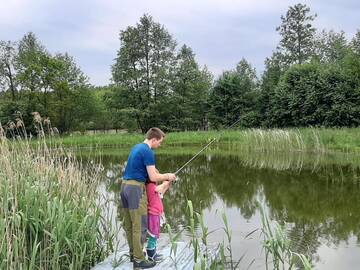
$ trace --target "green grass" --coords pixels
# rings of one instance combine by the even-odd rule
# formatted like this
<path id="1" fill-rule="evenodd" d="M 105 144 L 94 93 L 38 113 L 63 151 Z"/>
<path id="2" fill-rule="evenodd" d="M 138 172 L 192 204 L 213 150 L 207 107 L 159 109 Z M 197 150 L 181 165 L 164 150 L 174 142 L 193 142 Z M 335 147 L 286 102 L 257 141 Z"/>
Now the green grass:
<path id="1" fill-rule="evenodd" d="M 332 151 L 355 152 L 360 152 L 360 128 L 323 129 L 321 128 L 300 128 L 302 129 L 264 130 L 256 129 L 220 131 L 176 132 L 167 134 L 164 145 L 171 146 L 180 146 L 203 145 L 215 138 L 219 139 L 213 144 L 230 144 L 230 145 L 264 152 L 285 151 L 300 151 L 315 152 Z M 58 138 L 54 141 L 60 142 L 67 147 L 124 147 L 133 145 L 143 140 L 144 135 L 136 133 L 127 133 L 123 134 L 80 135 Z"/>

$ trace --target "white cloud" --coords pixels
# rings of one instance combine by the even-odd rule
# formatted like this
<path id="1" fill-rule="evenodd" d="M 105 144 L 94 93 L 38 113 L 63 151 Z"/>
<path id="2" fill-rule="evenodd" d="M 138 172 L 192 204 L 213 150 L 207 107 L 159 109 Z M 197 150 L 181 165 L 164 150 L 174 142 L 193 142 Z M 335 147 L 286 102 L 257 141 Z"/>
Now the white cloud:
<path id="1" fill-rule="evenodd" d="M 24 5 L 23 1 L 19 0 L 15 0 L 13 1 L 8 1 L 1 3 L 0 12 L 0 21 L 1 25 L 13 25 L 19 23 L 19 18 L 20 20 L 27 15 L 28 6 Z"/>
<path id="2" fill-rule="evenodd" d="M 231 69 L 243 56 L 259 70 L 263 67 L 261 59 L 271 55 L 277 44 L 279 37 L 275 29 L 280 23 L 280 16 L 286 13 L 288 6 L 296 4 L 299 0 L 260 0 L 256 1 L 248 0 L 147 0 L 106 0 L 71 1 L 67 0 L 12 0 L 1 3 L 0 12 L 0 40 L 16 40 L 22 37 L 27 31 L 33 31 L 44 45 L 52 52 L 68 52 L 73 55 L 85 72 L 91 77 L 91 81 L 97 84 L 106 84 L 110 75 L 110 68 L 119 46 L 119 31 L 124 29 L 129 25 L 134 25 L 144 13 L 151 14 L 156 21 L 164 25 L 174 37 L 180 45 L 184 43 L 192 47 L 198 58 L 201 65 L 207 65 L 212 72 L 219 74 L 224 70 Z M 360 8 L 359 3 L 354 0 L 344 3 L 339 0 L 326 0 L 313 1 L 307 0 L 302 2 L 307 4 L 313 12 L 319 13 L 316 22 L 317 27 L 346 31 L 348 37 L 353 35 L 358 27 L 356 15 Z"/>

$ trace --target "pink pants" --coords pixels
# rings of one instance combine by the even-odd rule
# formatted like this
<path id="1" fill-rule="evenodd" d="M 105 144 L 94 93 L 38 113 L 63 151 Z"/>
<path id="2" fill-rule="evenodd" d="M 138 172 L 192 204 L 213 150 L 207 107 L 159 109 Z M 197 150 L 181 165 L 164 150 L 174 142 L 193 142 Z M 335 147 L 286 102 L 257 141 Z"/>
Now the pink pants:
<path id="1" fill-rule="evenodd" d="M 159 238 L 160 234 L 160 215 L 153 215 L 148 213 L 148 233 L 152 236 Z"/>

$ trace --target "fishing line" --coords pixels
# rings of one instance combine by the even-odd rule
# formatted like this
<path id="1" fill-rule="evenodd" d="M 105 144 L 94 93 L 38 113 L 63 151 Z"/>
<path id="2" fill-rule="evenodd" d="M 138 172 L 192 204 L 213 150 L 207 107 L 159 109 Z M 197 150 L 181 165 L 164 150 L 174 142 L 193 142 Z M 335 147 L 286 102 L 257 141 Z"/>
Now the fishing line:
<path id="1" fill-rule="evenodd" d="M 214 138 L 198 152 L 191 158 L 178 169 L 174 174 L 176 175 L 178 174 L 189 164 L 207 148 L 215 141 L 216 141 L 216 138 Z M 232 124 L 223 130 L 220 134 L 218 139 L 220 139 L 221 136 L 224 131 L 229 129 L 236 125 L 240 120 L 240 118 L 237 120 Z"/>

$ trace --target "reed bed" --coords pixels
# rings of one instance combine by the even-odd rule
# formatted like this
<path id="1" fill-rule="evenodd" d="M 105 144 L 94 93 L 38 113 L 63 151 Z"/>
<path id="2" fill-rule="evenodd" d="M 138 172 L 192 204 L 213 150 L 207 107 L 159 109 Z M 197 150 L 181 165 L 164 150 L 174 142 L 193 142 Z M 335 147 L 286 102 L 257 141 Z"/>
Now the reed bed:
<path id="1" fill-rule="evenodd" d="M 280 130 L 269 130 L 253 129 L 245 131 L 243 135 L 245 143 L 249 149 L 253 149 L 257 151 L 265 152 L 290 151 L 305 151 L 305 146 L 302 137 L 300 133 L 296 131 Z"/>
<path id="2" fill-rule="evenodd" d="M 186 228 L 189 233 L 188 245 L 192 248 L 194 255 L 194 270 L 206 270 L 204 269 L 216 270 L 220 269 L 225 270 L 250 269 L 255 262 L 254 258 L 246 265 L 243 261 L 247 253 L 245 253 L 238 259 L 234 261 L 232 246 L 232 230 L 224 209 L 221 213 L 221 218 L 223 222 L 223 227 L 218 229 L 223 230 L 225 239 L 223 242 L 218 244 L 218 249 L 219 253 L 217 257 L 209 261 L 208 252 L 208 237 L 213 231 L 209 231 L 203 220 L 203 215 L 194 211 L 192 201 L 187 201 L 187 209 L 186 213 L 188 226 L 187 224 Z M 286 232 L 285 228 L 276 222 L 271 222 L 265 212 L 265 207 L 258 202 L 261 218 L 262 228 L 260 228 L 264 238 L 263 245 L 265 252 L 265 269 L 280 270 L 288 269 L 286 270 L 299 269 L 312 270 L 313 268 L 309 257 L 303 254 L 292 251 L 292 243 Z M 166 224 L 171 247 L 171 257 L 174 262 L 175 269 L 178 269 L 177 260 L 177 243 L 181 235 L 182 231 L 174 233 L 169 224 Z M 260 229 L 256 229 L 246 235 L 245 239 L 249 237 Z M 199 224 L 200 228 L 195 225 Z"/>
<path id="3" fill-rule="evenodd" d="M 97 189 L 100 177 L 101 167 L 93 166 L 85 170 L 69 153 L 64 152 L 62 148 L 56 148 L 48 149 L 44 141 L 39 140 L 36 147 L 30 147 L 27 140 L 18 141 L 15 145 L 0 135 L 0 269 L 89 269 L 97 262 L 101 260 L 112 251 L 106 243 L 107 239 L 111 239 L 111 229 L 103 230 L 102 227 L 108 227 L 109 223 L 105 225 L 98 199 Z"/>
<path id="4" fill-rule="evenodd" d="M 219 145 L 223 144 L 238 148 L 247 149 L 251 151 L 271 152 L 290 151 L 321 152 L 320 153 L 333 151 L 350 152 L 360 152 L 360 128 L 345 128 L 337 129 L 315 128 L 294 128 L 290 129 L 256 129 L 197 131 L 183 132 L 172 132 L 168 133 L 163 146 L 185 146 L 204 145 L 216 137 L 217 141 L 212 145 Z M 143 135 L 138 133 L 123 133 L 119 134 L 83 135 L 68 136 L 56 138 L 55 141 L 60 142 L 65 146 L 70 147 L 118 147 L 120 148 L 129 147 L 143 139 Z"/>

